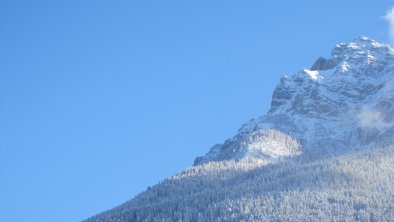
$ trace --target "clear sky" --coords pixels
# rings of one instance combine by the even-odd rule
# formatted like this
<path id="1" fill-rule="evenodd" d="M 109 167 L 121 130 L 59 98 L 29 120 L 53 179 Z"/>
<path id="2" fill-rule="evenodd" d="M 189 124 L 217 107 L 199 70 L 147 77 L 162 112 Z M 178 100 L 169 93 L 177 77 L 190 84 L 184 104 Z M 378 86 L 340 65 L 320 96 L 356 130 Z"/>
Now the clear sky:
<path id="1" fill-rule="evenodd" d="M 319 56 L 327 56 L 337 43 L 354 39 L 363 34 L 382 42 L 389 42 L 389 25 L 384 16 L 394 4 L 391 0 L 346 1 L 342 0 L 324 1 L 233 1 L 229 0 L 213 1 L 79 1 L 40 1 L 0 0 L 0 221 L 58 222 L 78 221 L 124 202 L 163 179 L 192 165 L 195 157 L 205 154 L 211 146 L 233 136 L 244 122 L 268 112 L 273 89 L 281 76 L 293 74 L 304 67 L 310 67 Z"/>

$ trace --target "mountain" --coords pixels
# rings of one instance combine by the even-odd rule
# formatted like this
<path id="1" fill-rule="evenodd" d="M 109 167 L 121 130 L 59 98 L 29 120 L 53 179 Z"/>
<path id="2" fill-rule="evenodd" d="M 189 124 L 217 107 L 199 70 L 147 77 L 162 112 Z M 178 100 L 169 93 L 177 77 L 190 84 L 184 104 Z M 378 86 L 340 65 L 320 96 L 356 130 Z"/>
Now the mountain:
<path id="1" fill-rule="evenodd" d="M 267 114 L 255 120 L 249 121 L 240 128 L 237 135 L 221 144 L 215 145 L 206 155 L 195 160 L 195 165 L 213 161 L 249 158 L 285 158 L 303 155 L 304 158 L 312 158 L 338 154 L 356 148 L 392 143 L 391 136 L 394 131 L 394 95 L 393 91 L 394 83 L 394 50 L 387 46 L 363 36 L 358 39 L 347 43 L 338 44 L 333 50 L 330 58 L 319 58 L 310 69 L 304 69 L 290 77 L 283 77 L 273 93 L 271 108 Z"/>
<path id="2" fill-rule="evenodd" d="M 242 126 L 234 137 L 212 147 L 206 155 L 196 158 L 194 166 L 153 186 L 133 199 L 113 209 L 92 217 L 86 221 L 299 221 L 390 221 L 394 216 L 394 118 L 394 49 L 363 36 L 355 40 L 336 45 L 329 58 L 318 58 L 310 69 L 303 69 L 294 75 L 283 77 L 273 93 L 271 107 L 267 114 L 259 118 L 250 120 Z"/>

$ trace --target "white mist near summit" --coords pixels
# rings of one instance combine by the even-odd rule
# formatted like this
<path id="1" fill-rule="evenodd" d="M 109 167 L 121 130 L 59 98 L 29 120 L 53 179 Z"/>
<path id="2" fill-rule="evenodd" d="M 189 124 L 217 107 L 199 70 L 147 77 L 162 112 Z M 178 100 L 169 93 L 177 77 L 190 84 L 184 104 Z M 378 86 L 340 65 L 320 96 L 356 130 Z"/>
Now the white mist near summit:
<path id="1" fill-rule="evenodd" d="M 244 124 L 235 136 L 220 144 L 215 145 L 203 156 L 196 158 L 194 166 L 150 188 L 133 199 L 113 209 L 90 218 L 86 221 L 114 221 L 118 222 L 135 221 L 390 221 L 394 216 L 394 49 L 363 36 L 355 40 L 336 45 L 329 58 L 318 58 L 310 69 L 304 69 L 292 76 L 282 78 L 273 93 L 271 107 L 267 114 Z"/>

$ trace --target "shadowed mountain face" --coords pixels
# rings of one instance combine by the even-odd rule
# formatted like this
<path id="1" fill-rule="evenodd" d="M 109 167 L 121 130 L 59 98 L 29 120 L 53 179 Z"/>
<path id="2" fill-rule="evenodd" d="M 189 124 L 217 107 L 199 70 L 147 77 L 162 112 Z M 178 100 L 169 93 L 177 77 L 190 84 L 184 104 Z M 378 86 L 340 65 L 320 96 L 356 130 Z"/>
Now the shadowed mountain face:
<path id="1" fill-rule="evenodd" d="M 366 37 L 360 37 L 359 39 L 346 43 L 338 44 L 333 50 L 330 58 L 318 58 L 310 70 L 304 69 L 290 77 L 283 77 L 273 93 L 270 111 L 265 115 L 255 120 L 251 120 L 242 126 L 237 135 L 221 144 L 215 145 L 206 155 L 195 160 L 195 165 L 213 161 L 250 158 L 275 158 L 286 159 L 297 156 L 309 159 L 318 158 L 343 153 L 355 148 L 390 144 L 394 129 L 394 50 L 388 46 L 377 42 Z"/>
<path id="2" fill-rule="evenodd" d="M 234 137 L 212 147 L 206 155 L 196 159 L 194 166 L 151 187 L 131 200 L 117 207 L 88 219 L 87 222 L 176 221 L 391 221 L 394 217 L 394 53 L 394 49 L 365 37 L 350 42 L 338 44 L 333 50 L 330 58 L 319 58 L 310 69 L 304 69 L 290 77 L 283 77 L 273 93 L 271 108 L 267 114 L 257 119 L 245 123 Z"/>

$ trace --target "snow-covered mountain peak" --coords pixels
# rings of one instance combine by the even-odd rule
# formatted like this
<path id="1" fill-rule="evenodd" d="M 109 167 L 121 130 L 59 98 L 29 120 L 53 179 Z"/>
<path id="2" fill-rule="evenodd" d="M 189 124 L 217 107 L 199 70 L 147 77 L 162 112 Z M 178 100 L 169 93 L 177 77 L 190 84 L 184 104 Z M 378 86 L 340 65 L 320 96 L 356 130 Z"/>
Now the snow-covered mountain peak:
<path id="1" fill-rule="evenodd" d="M 354 53 L 358 54 L 357 53 L 368 50 L 373 50 L 380 49 L 384 50 L 393 51 L 392 50 L 389 45 L 383 44 L 376 41 L 365 36 L 361 36 L 357 39 L 355 39 L 349 42 L 346 42 L 337 44 L 333 51 L 332 56 L 344 54 L 347 55 Z"/>
<path id="2" fill-rule="evenodd" d="M 212 161 L 249 159 L 250 158 L 280 160 L 302 155 L 305 158 L 315 158 L 345 152 L 353 148 L 388 143 L 394 131 L 394 50 L 387 45 L 380 43 L 362 35 L 357 39 L 336 45 L 329 58 L 318 58 L 310 69 L 303 69 L 294 75 L 283 77 L 273 93 L 271 107 L 268 113 L 260 118 L 251 120 L 243 125 L 235 136 L 224 143 L 216 145 L 204 156 L 196 159 L 195 164 L 200 164 Z"/>
<path id="3" fill-rule="evenodd" d="M 336 71 L 342 73 L 348 72 L 351 67 L 353 69 L 362 68 L 366 66 L 374 65 L 376 61 L 384 61 L 389 59 L 393 57 L 394 51 L 389 45 L 383 44 L 368 38 L 364 36 L 359 37 L 359 38 L 349 42 L 337 44 L 335 48 L 332 50 L 331 57 L 327 59 L 323 58 L 319 58 L 314 64 L 310 70 L 326 70 L 336 68 Z M 380 65 L 379 63 L 375 65 Z"/>

